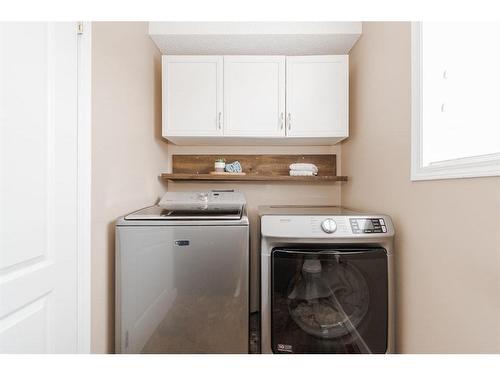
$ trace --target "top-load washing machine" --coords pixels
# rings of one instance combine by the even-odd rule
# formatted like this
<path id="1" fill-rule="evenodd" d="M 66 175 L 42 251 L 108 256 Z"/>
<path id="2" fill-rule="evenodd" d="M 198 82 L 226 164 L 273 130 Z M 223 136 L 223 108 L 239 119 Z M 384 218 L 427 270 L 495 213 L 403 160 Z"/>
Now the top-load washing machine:
<path id="1" fill-rule="evenodd" d="M 249 226 L 243 193 L 228 191 L 211 191 L 207 192 L 167 192 L 158 205 L 143 209 L 120 218 L 116 224 L 116 350 L 119 353 L 248 353 L 249 307 Z"/>
<path id="2" fill-rule="evenodd" d="M 266 353 L 394 353 L 394 303 L 393 244 L 394 230 L 391 220 L 387 215 L 358 213 L 337 207 L 260 206 L 261 228 L 261 352 Z"/>

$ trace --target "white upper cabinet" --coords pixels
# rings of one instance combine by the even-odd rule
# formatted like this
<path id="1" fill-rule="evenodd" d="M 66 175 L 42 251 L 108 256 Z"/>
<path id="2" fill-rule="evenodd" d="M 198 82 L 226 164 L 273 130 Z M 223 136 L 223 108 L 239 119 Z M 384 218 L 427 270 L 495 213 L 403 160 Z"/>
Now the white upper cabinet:
<path id="1" fill-rule="evenodd" d="M 296 56 L 292 57 L 276 56 L 240 56 L 163 56 L 163 136 L 174 143 L 182 145 L 224 144 L 229 145 L 267 144 L 284 145 L 329 145 L 337 143 L 348 136 L 348 55 Z"/>
<path id="2" fill-rule="evenodd" d="M 223 97 L 223 57 L 219 56 L 163 56 L 163 135 L 168 138 L 170 136 L 215 136 L 222 135 Z"/>
<path id="3" fill-rule="evenodd" d="M 285 110 L 285 56 L 224 56 L 224 136 L 272 137 L 285 136 L 284 122 Z"/>
<path id="4" fill-rule="evenodd" d="M 294 137 L 332 137 L 341 139 L 348 136 L 348 55 L 339 55 L 337 56 L 314 56 L 286 57 L 286 64 L 287 73 L 286 82 L 287 136 Z"/>

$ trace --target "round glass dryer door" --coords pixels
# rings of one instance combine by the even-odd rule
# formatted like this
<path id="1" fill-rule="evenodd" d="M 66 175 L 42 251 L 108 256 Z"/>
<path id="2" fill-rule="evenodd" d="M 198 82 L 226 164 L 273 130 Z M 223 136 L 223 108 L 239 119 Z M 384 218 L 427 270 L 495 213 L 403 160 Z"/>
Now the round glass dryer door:
<path id="1" fill-rule="evenodd" d="M 387 272 L 387 256 L 385 250 L 380 248 L 319 250 L 315 249 L 285 249 L 279 248 L 272 251 L 272 314 L 271 319 L 273 353 L 385 353 L 387 348 L 387 310 L 388 295 Z"/>

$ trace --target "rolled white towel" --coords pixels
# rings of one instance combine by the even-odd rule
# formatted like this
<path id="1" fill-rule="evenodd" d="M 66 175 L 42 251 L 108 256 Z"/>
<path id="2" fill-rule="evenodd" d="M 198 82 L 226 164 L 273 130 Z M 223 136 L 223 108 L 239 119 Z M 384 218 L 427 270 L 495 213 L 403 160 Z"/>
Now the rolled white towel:
<path id="1" fill-rule="evenodd" d="M 309 163 L 295 163 L 289 165 L 290 170 L 299 171 L 311 171 L 315 173 L 319 172 L 318 171 L 318 169 L 316 165 Z"/>
<path id="2" fill-rule="evenodd" d="M 314 176 L 318 173 L 312 171 L 298 170 L 290 170 L 289 174 L 291 175 L 289 176 Z"/>

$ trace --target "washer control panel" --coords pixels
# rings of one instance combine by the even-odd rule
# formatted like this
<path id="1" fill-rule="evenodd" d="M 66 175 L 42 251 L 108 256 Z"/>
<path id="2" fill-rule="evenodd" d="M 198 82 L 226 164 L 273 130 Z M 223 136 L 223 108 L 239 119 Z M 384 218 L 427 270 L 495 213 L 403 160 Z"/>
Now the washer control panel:
<path id="1" fill-rule="evenodd" d="M 333 233 L 336 231 L 337 227 L 337 225 L 334 219 L 330 218 L 326 218 L 328 219 L 323 220 L 321 224 L 321 226 L 322 230 L 326 233 Z"/>
<path id="2" fill-rule="evenodd" d="M 387 233 L 387 227 L 385 222 L 383 218 L 350 218 L 350 222 L 351 228 L 353 234 L 357 234 L 366 233 L 366 234 L 373 233 Z"/>

